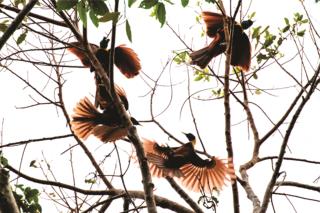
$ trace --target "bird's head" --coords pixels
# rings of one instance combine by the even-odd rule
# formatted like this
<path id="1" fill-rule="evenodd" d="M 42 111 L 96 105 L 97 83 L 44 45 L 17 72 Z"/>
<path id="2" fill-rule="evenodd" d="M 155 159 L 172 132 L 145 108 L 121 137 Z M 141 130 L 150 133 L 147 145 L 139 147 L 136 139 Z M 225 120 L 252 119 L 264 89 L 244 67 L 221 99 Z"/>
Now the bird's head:
<path id="1" fill-rule="evenodd" d="M 133 117 L 130 118 L 130 119 L 133 125 L 142 125 Z"/>
<path id="2" fill-rule="evenodd" d="M 245 20 L 241 22 L 241 26 L 243 30 L 245 30 L 251 27 L 253 23 L 253 21 L 249 19 L 250 20 Z"/>
<path id="3" fill-rule="evenodd" d="M 100 48 L 107 49 L 109 41 L 111 40 L 106 38 L 108 37 L 103 37 L 103 38 L 100 42 Z"/>
<path id="4" fill-rule="evenodd" d="M 194 146 L 196 142 L 196 140 L 195 136 L 191 133 L 182 133 L 185 134 L 189 141 L 189 143 L 190 141 L 193 146 Z"/>

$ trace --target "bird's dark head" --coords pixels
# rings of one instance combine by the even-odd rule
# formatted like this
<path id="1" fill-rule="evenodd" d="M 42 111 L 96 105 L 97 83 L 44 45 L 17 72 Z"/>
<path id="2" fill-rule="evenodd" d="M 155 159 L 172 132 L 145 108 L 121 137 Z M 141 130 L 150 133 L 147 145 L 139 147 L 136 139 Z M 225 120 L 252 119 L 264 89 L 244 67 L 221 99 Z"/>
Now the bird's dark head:
<path id="1" fill-rule="evenodd" d="M 245 20 L 241 22 L 241 26 L 243 30 L 245 30 L 251 27 L 253 23 L 253 21 L 249 19 L 250 20 Z"/>
<path id="2" fill-rule="evenodd" d="M 130 119 L 133 125 L 142 125 L 133 117 L 130 118 Z"/>
<path id="3" fill-rule="evenodd" d="M 107 37 L 103 37 L 103 38 L 100 42 L 100 48 L 107 49 L 108 45 L 110 39 L 107 39 Z"/>
<path id="4" fill-rule="evenodd" d="M 196 140 L 195 136 L 191 133 L 184 133 L 188 139 L 189 141 L 190 142 L 191 142 L 193 146 L 195 145 L 196 141 Z"/>

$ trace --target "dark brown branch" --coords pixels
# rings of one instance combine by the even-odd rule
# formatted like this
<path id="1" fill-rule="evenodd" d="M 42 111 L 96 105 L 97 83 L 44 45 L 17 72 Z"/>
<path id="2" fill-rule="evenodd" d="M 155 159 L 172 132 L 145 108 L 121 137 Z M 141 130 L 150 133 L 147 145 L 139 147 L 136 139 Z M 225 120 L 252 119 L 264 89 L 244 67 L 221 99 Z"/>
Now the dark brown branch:
<path id="1" fill-rule="evenodd" d="M 36 142 L 39 142 L 51 140 L 61 139 L 69 137 L 73 137 L 75 135 L 71 134 L 65 134 L 67 135 L 55 136 L 51 137 L 47 137 L 35 139 L 31 139 L 22 141 L 14 142 L 3 145 L 0 146 L 0 149 L 6 147 L 11 147 L 16 146 L 23 145 Z"/>
<path id="2" fill-rule="evenodd" d="M 292 181 L 285 181 L 281 182 L 276 182 L 275 185 L 278 186 L 291 186 L 305 189 L 313 191 L 320 192 L 320 186 L 314 186 L 300 183 Z"/>
<path id="3" fill-rule="evenodd" d="M 11 36 L 16 30 L 19 26 L 23 20 L 38 1 L 39 0 L 30 0 L 26 5 L 19 13 L 9 26 L 0 39 L 0 51 L 4 45 Z"/>
<path id="4" fill-rule="evenodd" d="M 129 196 L 133 198 L 144 199 L 145 194 L 143 191 L 129 190 L 127 195 L 124 190 L 113 189 L 109 190 L 87 190 L 75 187 L 71 185 L 65 184 L 60 182 L 43 180 L 32 177 L 20 172 L 9 165 L 5 167 L 17 175 L 25 179 L 36 183 L 41 184 L 59 187 L 73 191 L 77 191 L 79 193 L 87 195 L 106 195 L 124 197 L 128 195 Z M 155 196 L 155 200 L 157 205 L 162 208 L 169 209 L 176 212 L 187 213 L 192 213 L 193 211 L 186 208 L 187 207 L 181 206 L 181 205 L 166 198 L 159 196 Z"/>
<path id="5" fill-rule="evenodd" d="M 46 17 L 33 13 L 30 12 L 27 16 L 35 18 L 46 22 L 46 23 L 50 23 L 58 26 L 67 27 L 67 26 L 64 22 L 53 20 L 55 19 L 51 19 L 47 17 Z M 21 11 L 20 9 L 13 7 L 0 3 L 0 8 L 4 8 L 3 9 L 18 13 Z"/>
<path id="6" fill-rule="evenodd" d="M 231 133 L 231 120 L 230 97 L 230 82 L 229 78 L 230 72 L 231 57 L 232 49 L 232 35 L 233 33 L 231 29 L 233 29 L 231 25 L 231 28 L 229 28 L 229 22 L 227 18 L 228 17 L 224 17 L 224 27 L 225 39 L 227 44 L 226 59 L 225 64 L 224 83 L 224 98 L 225 120 L 225 137 L 227 150 L 228 154 L 228 158 L 231 159 L 231 160 L 233 164 L 233 151 Z M 240 211 L 239 194 L 238 192 L 237 181 L 234 181 L 232 185 L 234 211 L 234 213 L 239 213 Z M 223 4 L 224 3 L 220 0 L 218 2 L 223 13 L 225 14 L 225 10 Z M 234 23 L 231 23 L 232 26 Z"/>

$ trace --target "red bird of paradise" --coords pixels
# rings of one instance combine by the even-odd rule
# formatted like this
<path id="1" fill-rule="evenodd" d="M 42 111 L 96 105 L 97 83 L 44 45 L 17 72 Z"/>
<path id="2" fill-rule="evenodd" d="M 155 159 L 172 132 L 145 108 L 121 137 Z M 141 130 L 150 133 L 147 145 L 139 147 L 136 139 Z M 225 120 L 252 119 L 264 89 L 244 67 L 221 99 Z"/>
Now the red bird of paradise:
<path id="1" fill-rule="evenodd" d="M 130 48 L 124 45 L 120 45 L 115 47 L 114 58 L 114 62 L 123 75 L 124 75 L 128 78 L 132 78 L 139 74 L 141 67 L 140 61 L 136 53 Z M 109 71 L 109 60 L 110 50 L 107 50 L 108 42 L 109 40 L 104 37 L 100 43 L 100 47 L 94 44 L 89 44 L 92 50 L 110 78 Z M 81 60 L 82 64 L 86 67 L 92 67 L 90 61 L 86 55 L 86 53 L 82 44 L 78 42 L 71 42 L 69 47 L 67 49 Z"/>
<path id="2" fill-rule="evenodd" d="M 74 114 L 70 117 L 72 117 L 71 125 L 72 129 L 77 136 L 82 139 L 85 140 L 92 134 L 104 142 L 110 142 L 118 140 L 123 138 L 127 136 L 128 129 L 122 125 L 119 115 L 113 104 L 107 103 L 106 108 L 101 112 L 95 107 L 87 97 L 81 99 L 74 109 Z M 123 88 L 115 87 L 116 91 L 126 108 L 128 107 L 128 103 Z M 135 125 L 139 125 L 139 122 L 135 118 L 131 117 L 131 122 Z"/>
<path id="3" fill-rule="evenodd" d="M 209 45 L 199 50 L 195 51 L 190 54 L 191 60 L 191 64 L 197 65 L 203 69 L 207 66 L 212 59 L 213 58 L 225 52 L 227 46 L 225 40 L 224 25 L 223 21 L 224 17 L 223 15 L 211 12 L 202 12 L 202 17 L 206 25 L 206 31 L 208 36 L 213 39 Z M 253 23 L 251 20 L 247 20 L 240 23 L 234 22 L 232 45 L 231 65 L 241 67 L 245 71 L 249 70 L 251 61 L 251 45 L 248 37 L 243 30 L 250 28 Z M 228 18 L 230 21 L 231 19 L 229 16 Z"/>
<path id="4" fill-rule="evenodd" d="M 144 148 L 149 164 L 150 171 L 153 176 L 160 177 L 167 177 L 167 176 L 180 178 L 182 185 L 193 191 L 197 192 L 202 191 L 209 192 L 213 190 L 221 190 L 228 180 L 229 181 L 235 179 L 233 164 L 231 163 L 224 163 L 221 159 L 214 157 L 205 160 L 199 157 L 194 150 L 194 146 L 196 141 L 194 135 L 190 133 L 186 134 L 189 140 L 189 142 L 179 147 L 166 147 L 158 145 L 157 142 L 146 139 L 143 139 Z"/>

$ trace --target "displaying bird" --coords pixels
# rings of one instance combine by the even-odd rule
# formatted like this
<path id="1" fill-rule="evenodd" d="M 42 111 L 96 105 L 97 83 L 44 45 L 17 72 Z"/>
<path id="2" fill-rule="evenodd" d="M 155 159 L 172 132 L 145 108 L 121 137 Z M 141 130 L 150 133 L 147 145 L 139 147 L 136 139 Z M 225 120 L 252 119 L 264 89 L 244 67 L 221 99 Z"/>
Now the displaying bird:
<path id="1" fill-rule="evenodd" d="M 212 58 L 217 56 L 225 52 L 227 47 L 225 39 L 224 26 L 223 20 L 224 16 L 223 15 L 211 12 L 202 12 L 202 17 L 206 25 L 206 29 L 207 35 L 213 39 L 208 46 L 196 51 L 190 53 L 191 60 L 191 64 L 197 65 L 203 69 L 208 65 Z M 240 23 L 234 22 L 233 33 L 232 46 L 231 61 L 231 65 L 241 67 L 245 71 L 249 70 L 251 61 L 251 45 L 248 37 L 245 33 L 244 30 L 248 29 L 254 22 L 250 20 L 247 20 Z M 229 16 L 228 18 L 230 21 L 231 19 Z"/>
<path id="2" fill-rule="evenodd" d="M 123 75 L 124 75 L 128 78 L 132 78 L 139 74 L 141 67 L 140 61 L 136 53 L 130 48 L 124 45 L 120 45 L 115 47 L 114 54 L 114 62 Z M 100 43 L 100 47 L 94 44 L 89 44 L 92 50 L 95 54 L 102 66 L 109 76 L 109 60 L 110 50 L 107 50 L 108 43 L 108 39 L 104 38 Z M 67 49 L 79 58 L 84 66 L 92 68 L 90 61 L 87 56 L 82 44 L 78 42 L 71 42 L 69 47 Z"/>
<path id="3" fill-rule="evenodd" d="M 146 139 L 143 139 L 144 150 L 145 150 L 147 159 L 149 162 L 150 171 L 153 176 L 160 177 L 165 177 L 167 176 L 180 178 L 182 185 L 193 191 L 204 191 L 208 192 L 214 190 L 221 190 L 227 181 L 235 178 L 234 173 L 233 164 L 229 162 L 227 163 L 217 157 L 213 157 L 209 159 L 203 159 L 196 154 L 194 147 L 196 141 L 194 135 L 190 133 L 186 134 L 189 142 L 179 147 L 160 146 L 157 142 Z"/>
<path id="4" fill-rule="evenodd" d="M 86 140 L 88 136 L 92 134 L 104 142 L 117 141 L 115 140 L 121 139 L 127 136 L 128 130 L 121 122 L 120 116 L 118 112 L 112 104 L 108 104 L 106 108 L 103 112 L 99 112 L 98 110 L 91 102 L 86 96 L 85 98 L 81 99 L 74 109 L 74 114 L 70 117 L 72 117 L 71 126 L 76 135 L 81 139 Z M 139 123 L 135 118 L 131 117 L 131 121 L 134 125 L 138 125 Z M 123 92 L 118 90 L 117 92 L 119 93 Z M 123 96 L 121 93 L 119 96 Z"/>

